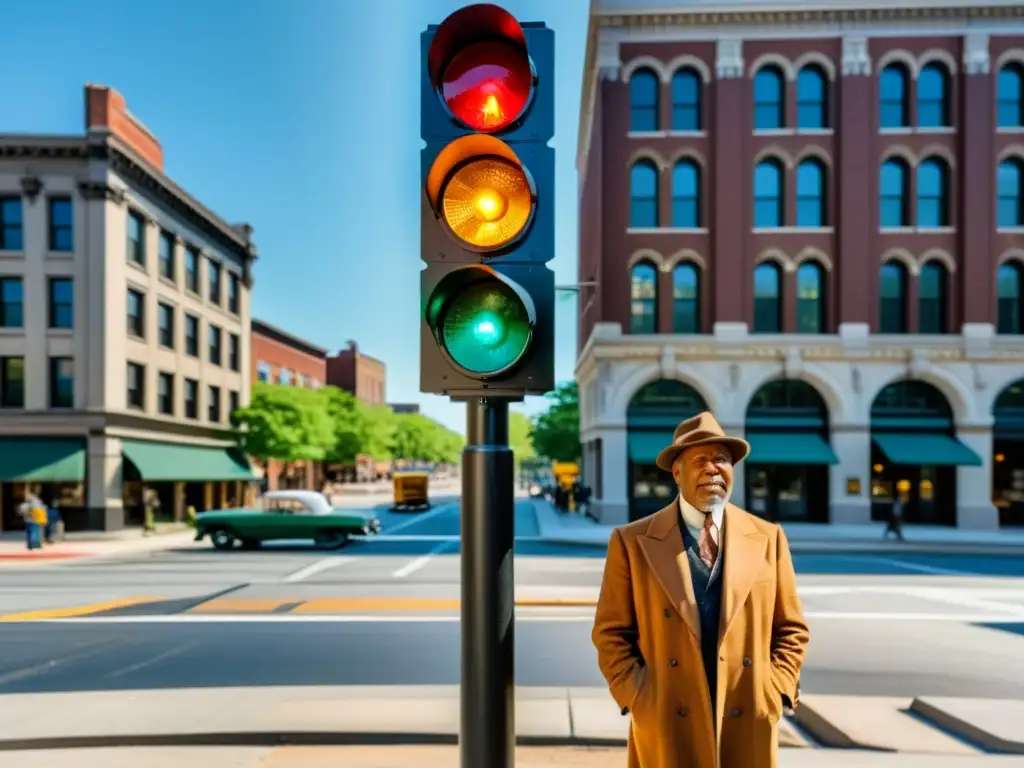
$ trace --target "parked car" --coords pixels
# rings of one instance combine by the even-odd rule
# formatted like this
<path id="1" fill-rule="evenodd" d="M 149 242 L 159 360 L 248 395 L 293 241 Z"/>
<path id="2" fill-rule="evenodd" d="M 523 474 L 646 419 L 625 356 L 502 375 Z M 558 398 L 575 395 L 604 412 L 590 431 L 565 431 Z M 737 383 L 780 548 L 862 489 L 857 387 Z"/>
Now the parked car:
<path id="1" fill-rule="evenodd" d="M 241 508 L 210 511 L 197 514 L 195 521 L 196 530 L 195 541 L 202 541 L 208 535 L 214 547 L 223 550 L 230 549 L 240 542 L 243 548 L 257 548 L 262 542 L 278 540 L 311 540 L 318 545 L 334 548 L 343 547 L 352 535 L 362 536 L 380 533 L 380 521 L 373 515 L 345 509 L 333 508 L 325 495 L 315 491 L 290 490 L 286 491 L 270 491 L 263 496 L 261 507 Z"/>

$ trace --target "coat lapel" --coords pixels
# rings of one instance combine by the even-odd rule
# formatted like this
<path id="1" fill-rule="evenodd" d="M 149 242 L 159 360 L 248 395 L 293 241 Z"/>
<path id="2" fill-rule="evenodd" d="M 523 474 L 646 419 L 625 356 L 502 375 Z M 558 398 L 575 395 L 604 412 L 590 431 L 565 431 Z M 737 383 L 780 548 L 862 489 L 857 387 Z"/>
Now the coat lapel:
<path id="1" fill-rule="evenodd" d="M 763 564 L 767 545 L 767 537 L 753 526 L 744 511 L 730 504 L 726 507 L 723 526 L 724 553 L 723 598 L 720 615 L 719 644 L 724 639 L 732 623 L 750 592 L 754 581 Z"/>
<path id="2" fill-rule="evenodd" d="M 688 562 L 680 529 L 680 514 L 676 501 L 653 515 L 646 533 L 639 536 L 638 541 L 657 579 L 673 606 L 696 637 L 700 639 L 700 622 Z"/>

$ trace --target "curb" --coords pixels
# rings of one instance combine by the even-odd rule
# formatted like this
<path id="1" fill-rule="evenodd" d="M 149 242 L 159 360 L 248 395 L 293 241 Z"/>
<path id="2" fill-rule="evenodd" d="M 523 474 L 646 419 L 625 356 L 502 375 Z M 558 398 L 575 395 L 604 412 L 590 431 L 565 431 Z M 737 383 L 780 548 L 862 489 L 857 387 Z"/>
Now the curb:
<path id="1" fill-rule="evenodd" d="M 1013 740 L 1004 739 L 938 706 L 925 698 L 915 698 L 911 704 L 910 710 L 940 728 L 947 730 L 948 732 L 975 744 L 990 752 L 1005 754 L 1024 754 L 1024 737 Z"/>

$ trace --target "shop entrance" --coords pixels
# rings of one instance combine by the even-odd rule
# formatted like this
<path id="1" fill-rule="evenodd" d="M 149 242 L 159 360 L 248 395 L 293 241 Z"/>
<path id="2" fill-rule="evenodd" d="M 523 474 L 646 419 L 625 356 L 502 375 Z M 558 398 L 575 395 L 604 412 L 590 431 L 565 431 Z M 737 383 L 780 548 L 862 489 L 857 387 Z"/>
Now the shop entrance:
<path id="1" fill-rule="evenodd" d="M 1005 388 L 996 399 L 993 410 L 994 423 L 993 430 L 993 503 L 999 511 L 1000 526 L 1024 526 L 1024 380 L 1020 380 Z"/>

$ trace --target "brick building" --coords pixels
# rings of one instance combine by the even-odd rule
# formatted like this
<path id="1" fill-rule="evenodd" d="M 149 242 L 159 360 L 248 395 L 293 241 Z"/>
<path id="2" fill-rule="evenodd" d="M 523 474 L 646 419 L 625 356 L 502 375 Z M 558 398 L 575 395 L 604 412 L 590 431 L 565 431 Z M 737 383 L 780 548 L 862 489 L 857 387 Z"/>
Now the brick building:
<path id="1" fill-rule="evenodd" d="M 252 381 L 287 385 L 315 389 L 323 386 L 326 380 L 326 363 L 327 351 L 265 322 L 252 319 Z M 318 489 L 323 484 L 323 469 L 321 463 L 309 461 L 287 464 L 271 460 L 265 474 L 267 488 L 272 490 L 282 488 Z"/>
<path id="2" fill-rule="evenodd" d="M 652 464 L 678 420 L 708 407 L 727 430 L 752 442 L 752 456 L 737 468 L 734 501 L 770 519 L 862 523 L 883 518 L 895 497 L 903 498 L 908 521 L 982 528 L 1024 524 L 1024 6 L 1019 3 L 932 0 L 929 7 L 907 2 L 813 3 L 592 0 L 579 131 L 580 263 L 580 344 L 576 375 L 580 388 L 583 461 L 598 517 L 615 524 L 651 513 L 674 496 L 671 478 Z"/>
<path id="3" fill-rule="evenodd" d="M 346 348 L 327 358 L 327 383 L 350 392 L 368 405 L 386 405 L 386 366 L 384 362 L 360 352 L 358 345 L 355 341 L 348 341 Z"/>

